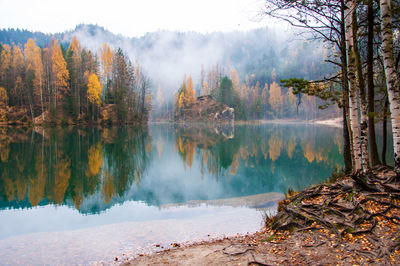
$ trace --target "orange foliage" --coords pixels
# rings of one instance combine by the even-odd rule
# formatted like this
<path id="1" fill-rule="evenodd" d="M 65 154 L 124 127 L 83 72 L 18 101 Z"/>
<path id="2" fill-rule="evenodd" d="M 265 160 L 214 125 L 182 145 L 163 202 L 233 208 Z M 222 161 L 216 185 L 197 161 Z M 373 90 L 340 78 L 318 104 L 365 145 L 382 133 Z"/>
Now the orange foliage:
<path id="1" fill-rule="evenodd" d="M 281 136 L 280 136 L 276 134 L 272 134 L 268 142 L 269 148 L 269 154 L 270 158 L 272 161 L 276 161 L 280 156 L 283 143 Z"/>
<path id="2" fill-rule="evenodd" d="M 103 160 L 102 147 L 100 142 L 99 141 L 96 145 L 92 145 L 89 149 L 88 152 L 88 167 L 85 172 L 85 175 L 88 177 L 94 176 L 98 174 L 100 170 Z"/>
<path id="3" fill-rule="evenodd" d="M 87 95 L 88 99 L 91 104 L 95 104 L 98 106 L 100 106 L 101 102 L 101 87 L 100 83 L 96 74 L 92 73 L 91 73 L 88 78 L 88 84 Z"/>
<path id="4" fill-rule="evenodd" d="M 41 99 L 43 82 L 44 82 L 44 67 L 42 61 L 41 49 L 35 43 L 32 39 L 29 39 L 25 45 L 24 50 L 26 61 L 26 68 L 28 72 L 32 72 L 34 74 L 33 85 L 33 93 L 35 97 L 35 101 L 37 102 Z"/>
<path id="5" fill-rule="evenodd" d="M 204 164 L 207 164 L 208 162 L 208 152 L 205 150 L 203 150 L 202 153 L 202 160 Z"/>
<path id="6" fill-rule="evenodd" d="M 193 81 L 191 76 L 189 76 L 187 83 L 187 94 L 185 99 L 186 103 L 186 106 L 189 106 L 195 103 L 196 101 L 195 91 L 194 88 Z"/>
<path id="7" fill-rule="evenodd" d="M 4 44 L 3 47 L 3 49 L 0 55 L 0 79 L 4 81 L 6 80 L 8 74 L 8 70 L 11 66 L 12 56 L 12 51 L 10 46 L 6 44 Z"/>
<path id="8" fill-rule="evenodd" d="M 5 195 L 6 193 L 7 199 L 8 201 L 12 201 L 16 192 L 16 189 L 13 180 L 9 177 L 8 172 L 6 169 L 2 174 L 2 178 L 4 189 Z"/>
<path id="9" fill-rule="evenodd" d="M 192 166 L 194 157 L 197 145 L 197 143 L 188 139 L 183 139 L 182 137 L 178 137 L 178 141 L 177 146 L 181 155 L 185 166 L 186 166 L 186 162 L 190 169 Z"/>
<path id="10" fill-rule="evenodd" d="M 15 186 L 16 184 L 16 189 L 17 199 L 21 201 L 22 200 L 25 198 L 26 193 L 28 185 L 28 182 L 29 176 L 28 179 L 23 176 L 21 176 L 15 180 L 14 179 Z"/>
<path id="11" fill-rule="evenodd" d="M 105 201 L 105 202 L 107 205 L 110 201 L 115 192 L 114 185 L 111 175 L 107 172 L 105 174 L 105 181 L 103 185 L 103 193 Z"/>
<path id="12" fill-rule="evenodd" d="M 68 89 L 68 85 L 69 73 L 67 69 L 67 65 L 62 53 L 61 49 L 58 43 L 58 41 L 53 39 L 51 43 L 51 52 L 52 72 L 53 76 L 52 79 L 52 83 L 55 88 L 59 92 L 57 95 L 58 98 L 61 98 L 62 93 L 65 95 Z"/>
<path id="13" fill-rule="evenodd" d="M 47 173 L 47 165 L 45 165 L 45 161 L 43 157 L 44 156 L 38 156 L 36 157 L 35 170 L 37 174 L 36 179 L 32 178 L 30 180 L 30 185 L 28 194 L 29 202 L 30 202 L 32 206 L 37 206 L 39 202 L 43 199 L 46 181 Z"/>
<path id="14" fill-rule="evenodd" d="M 324 154 L 324 152 L 321 147 L 318 151 L 316 147 L 315 148 L 315 143 L 312 141 L 304 141 L 302 147 L 304 154 L 304 156 L 307 160 L 310 163 L 314 161 L 319 162 L 327 160 L 327 154 Z"/>
<path id="15" fill-rule="evenodd" d="M 69 184 L 69 180 L 71 176 L 71 172 L 70 168 L 71 160 L 67 157 L 66 157 L 59 160 L 58 161 L 55 166 L 54 186 L 53 188 L 54 196 L 54 200 L 55 200 L 57 204 L 61 204 L 64 199 L 66 190 L 67 189 Z"/>
<path id="16" fill-rule="evenodd" d="M 10 151 L 10 146 L 8 142 L 0 142 L 0 158 L 2 162 L 7 162 L 8 160 L 9 155 Z"/>
<path id="17" fill-rule="evenodd" d="M 103 79 L 105 80 L 111 71 L 113 54 L 110 48 L 107 43 L 104 43 L 102 47 L 100 49 L 100 63 L 101 61 Z"/>
<path id="18" fill-rule="evenodd" d="M 270 85 L 269 96 L 270 94 L 269 101 L 270 105 L 272 110 L 274 110 L 276 114 L 280 114 L 282 110 L 283 98 L 281 91 L 281 87 L 275 82 L 274 82 Z"/>
<path id="19" fill-rule="evenodd" d="M 79 209 L 83 201 L 83 193 L 82 195 L 83 187 L 83 183 L 81 182 L 77 182 L 74 187 L 73 199 L 74 205 L 76 209 Z"/>

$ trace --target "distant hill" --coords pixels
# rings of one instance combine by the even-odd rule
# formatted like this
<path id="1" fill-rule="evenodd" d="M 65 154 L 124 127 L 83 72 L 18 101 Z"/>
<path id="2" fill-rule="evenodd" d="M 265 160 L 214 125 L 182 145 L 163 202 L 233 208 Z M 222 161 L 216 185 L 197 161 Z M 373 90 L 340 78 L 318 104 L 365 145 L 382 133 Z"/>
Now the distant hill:
<path id="1" fill-rule="evenodd" d="M 291 31 L 279 31 L 263 28 L 241 32 L 237 31 L 224 33 L 220 32 L 205 34 L 190 32 L 159 31 L 145 34 L 144 36 L 130 38 L 115 34 L 98 25 L 86 24 L 79 24 L 75 29 L 55 34 L 47 34 L 17 29 L 0 29 L 0 43 L 6 44 L 17 43 L 24 44 L 29 38 L 33 38 L 40 46 L 44 46 L 50 42 L 51 38 L 57 39 L 66 47 L 75 34 L 83 46 L 95 52 L 106 41 L 112 48 L 120 48 L 127 53 L 133 62 L 138 60 L 150 77 L 155 88 L 160 85 L 164 92 L 164 97 L 171 100 L 178 87 L 180 86 L 185 75 L 192 75 L 197 90 L 202 89 L 199 83 L 202 66 L 206 72 L 218 65 L 227 76 L 232 68 L 238 71 L 241 81 L 245 82 L 246 74 L 249 78 L 247 82 L 254 86 L 258 81 L 262 86 L 266 83 L 270 84 L 274 79 L 278 80 L 292 77 L 303 78 L 312 80 L 319 79 L 331 72 L 333 65 L 323 62 L 329 55 L 328 49 L 324 48 L 321 43 L 299 40 L 297 35 Z"/>
<path id="2" fill-rule="evenodd" d="M 39 32 L 32 32 L 27 30 L 13 29 L 1 29 L 0 32 L 0 43 L 5 44 L 20 43 L 22 44 L 26 43 L 29 38 L 30 38 L 34 39 L 37 44 L 42 47 L 50 42 L 52 35 Z"/>

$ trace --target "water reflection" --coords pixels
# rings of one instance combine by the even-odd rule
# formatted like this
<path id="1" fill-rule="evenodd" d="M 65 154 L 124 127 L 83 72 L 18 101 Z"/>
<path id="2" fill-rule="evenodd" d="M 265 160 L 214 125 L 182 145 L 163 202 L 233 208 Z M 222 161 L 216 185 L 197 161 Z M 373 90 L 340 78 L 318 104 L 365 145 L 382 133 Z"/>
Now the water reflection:
<path id="1" fill-rule="evenodd" d="M 33 206 L 53 204 L 70 206 L 84 213 L 98 213 L 116 204 L 131 200 L 144 202 L 149 205 L 161 206 L 167 204 L 182 203 L 191 200 L 209 200 L 245 196 L 270 192 L 284 192 L 290 187 L 297 189 L 319 182 L 330 174 L 333 168 L 342 166 L 342 146 L 341 129 L 307 125 L 274 125 L 230 126 L 194 125 L 180 126 L 169 124 L 157 124 L 150 127 L 99 128 L 84 129 L 68 128 L 47 129 L 1 128 L 0 135 L 0 208 L 24 208 Z"/>
<path id="2" fill-rule="evenodd" d="M 114 128 L 101 130 L 97 128 L 86 130 L 67 128 L 50 129 L 36 128 L 35 130 L 11 128 L 3 129 L 1 136 L 2 153 L 0 167 L 0 207 L 26 207 L 40 205 L 55 204 L 59 205 L 64 204 L 73 205 L 76 209 L 80 209 L 84 199 L 98 193 L 102 193 L 102 199 L 107 205 L 115 195 L 123 195 L 132 182 L 138 183 L 149 162 L 149 154 L 146 150 L 146 146 L 151 146 L 151 139 L 146 128 Z"/>

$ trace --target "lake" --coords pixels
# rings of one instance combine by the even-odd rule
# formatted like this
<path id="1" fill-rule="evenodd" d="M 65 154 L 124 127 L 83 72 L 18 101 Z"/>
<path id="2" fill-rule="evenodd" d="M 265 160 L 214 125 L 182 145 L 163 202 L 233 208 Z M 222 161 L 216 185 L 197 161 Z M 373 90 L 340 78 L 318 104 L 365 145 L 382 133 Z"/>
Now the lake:
<path id="1" fill-rule="evenodd" d="M 289 188 L 299 190 L 324 181 L 334 169 L 343 167 L 342 150 L 342 130 L 338 128 L 305 124 L 278 124 L 268 123 L 259 125 L 201 125 L 151 124 L 147 127 L 85 128 L 0 128 L 0 255 L 2 265 L 29 264 L 33 265 L 56 264 L 77 264 L 114 263 L 116 256 L 119 263 L 140 253 L 156 251 L 169 247 L 177 242 L 191 242 L 255 232 L 261 229 L 265 215 L 276 213 L 277 203 Z"/>

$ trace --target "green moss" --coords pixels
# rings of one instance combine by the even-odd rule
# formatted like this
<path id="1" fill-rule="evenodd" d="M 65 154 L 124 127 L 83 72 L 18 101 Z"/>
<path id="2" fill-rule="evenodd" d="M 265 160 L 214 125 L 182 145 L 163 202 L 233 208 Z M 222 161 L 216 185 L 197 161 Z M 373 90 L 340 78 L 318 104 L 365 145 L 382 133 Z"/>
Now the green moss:
<path id="1" fill-rule="evenodd" d="M 272 235 L 266 238 L 267 239 L 262 239 L 261 242 L 270 242 L 275 240 L 275 235 Z"/>

